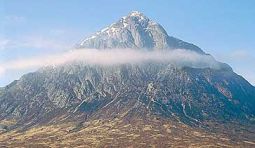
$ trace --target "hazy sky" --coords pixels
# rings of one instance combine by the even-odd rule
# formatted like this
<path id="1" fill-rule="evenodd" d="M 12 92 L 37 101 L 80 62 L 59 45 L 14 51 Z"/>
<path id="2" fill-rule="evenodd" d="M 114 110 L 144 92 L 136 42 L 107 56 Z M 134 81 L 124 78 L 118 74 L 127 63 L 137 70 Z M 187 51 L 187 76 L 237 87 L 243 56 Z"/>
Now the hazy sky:
<path id="1" fill-rule="evenodd" d="M 9 63 L 26 59 L 52 54 L 72 48 L 76 43 L 95 32 L 116 21 L 123 16 L 127 15 L 130 11 L 135 10 L 140 11 L 153 20 L 157 21 L 165 28 L 169 35 L 174 36 L 183 40 L 197 45 L 202 48 L 205 52 L 212 54 L 216 59 L 227 63 L 233 67 L 234 71 L 243 76 L 253 84 L 255 84 L 255 28 L 255 0 L 249 0 L 244 1 L 238 0 L 164 0 L 150 1 L 146 0 L 97 0 L 90 1 L 82 0 L 41 0 L 40 2 L 35 0 L 0 0 L 0 65 L 4 63 Z M 20 70 L 8 71 L 0 76 L 0 86 L 3 86 L 18 78 L 23 74 L 36 69 L 30 68 Z"/>

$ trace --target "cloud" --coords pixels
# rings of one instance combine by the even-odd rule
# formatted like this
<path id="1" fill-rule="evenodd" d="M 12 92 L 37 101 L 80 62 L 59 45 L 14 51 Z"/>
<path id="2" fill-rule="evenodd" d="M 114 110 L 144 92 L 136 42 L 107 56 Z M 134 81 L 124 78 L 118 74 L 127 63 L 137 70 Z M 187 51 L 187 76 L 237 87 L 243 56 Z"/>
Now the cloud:
<path id="1" fill-rule="evenodd" d="M 36 35 L 38 36 L 32 36 L 22 37 L 18 39 L 8 39 L 0 38 L 0 50 L 5 50 L 24 49 L 44 49 L 46 50 L 59 49 L 63 50 L 64 49 L 70 48 L 71 43 L 58 39 L 53 39 L 48 37 L 42 36 Z"/>
<path id="2" fill-rule="evenodd" d="M 7 47 L 8 45 L 10 41 L 11 40 L 5 39 L 0 39 L 0 50 L 6 49 L 6 45 Z"/>
<path id="3" fill-rule="evenodd" d="M 68 45 L 63 42 L 58 41 L 60 40 L 49 39 L 45 37 L 41 36 L 33 36 L 31 37 L 27 37 L 24 39 L 19 44 L 19 46 L 24 47 L 31 48 L 48 49 L 61 49 L 69 47 Z"/>
<path id="4" fill-rule="evenodd" d="M 24 23 L 26 20 L 26 18 L 22 16 L 14 15 L 8 15 L 4 17 L 4 22 L 8 24 L 10 23 L 13 24 L 20 23 Z"/>
<path id="5" fill-rule="evenodd" d="M 167 62 L 172 63 L 178 66 L 187 66 L 197 68 L 204 68 L 208 67 L 213 68 L 220 68 L 219 64 L 212 56 L 208 55 L 202 55 L 195 52 L 185 50 L 161 51 L 145 51 L 129 49 L 108 49 L 104 50 L 90 49 L 77 49 L 63 53 L 52 55 L 43 56 L 43 57 L 40 56 L 27 59 L 27 58 L 10 61 L 0 64 L 0 72 L 4 73 L 2 72 L 9 70 L 21 70 L 33 68 L 37 68 L 45 66 L 55 66 L 62 65 L 67 63 L 76 62 L 82 62 L 87 64 L 104 65 L 109 65 L 124 64 L 128 63 L 135 64 L 148 61 L 161 62 Z"/>
<path id="6" fill-rule="evenodd" d="M 234 60 L 238 61 L 247 60 L 253 59 L 255 58 L 253 54 L 251 53 L 254 51 L 251 51 L 239 49 L 240 50 L 234 50 L 230 53 L 226 54 L 228 55 L 225 55 L 224 54 L 225 58 L 229 58 L 230 60 Z"/>

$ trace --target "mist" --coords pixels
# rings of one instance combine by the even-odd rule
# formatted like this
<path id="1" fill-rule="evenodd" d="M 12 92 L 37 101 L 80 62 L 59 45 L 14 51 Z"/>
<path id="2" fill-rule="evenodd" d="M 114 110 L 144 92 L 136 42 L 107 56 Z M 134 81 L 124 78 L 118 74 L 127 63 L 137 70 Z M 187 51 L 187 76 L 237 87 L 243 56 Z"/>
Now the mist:
<path id="1" fill-rule="evenodd" d="M 70 51 L 62 53 L 52 55 L 38 56 L 30 58 L 25 58 L 8 61 L 0 64 L 0 74 L 4 74 L 8 70 L 22 70 L 34 68 L 38 68 L 46 66 L 56 66 L 74 62 L 82 62 L 87 64 L 100 65 L 110 65 L 125 64 L 129 63 L 132 64 L 136 64 L 149 61 L 154 62 L 167 62 L 175 65 L 179 67 L 186 66 L 196 68 L 212 68 L 216 69 L 221 68 L 219 64 L 212 56 L 208 55 L 202 55 L 192 51 L 180 49 L 172 50 L 150 51 L 130 49 L 106 49 L 102 50 L 94 49 L 75 49 Z"/>

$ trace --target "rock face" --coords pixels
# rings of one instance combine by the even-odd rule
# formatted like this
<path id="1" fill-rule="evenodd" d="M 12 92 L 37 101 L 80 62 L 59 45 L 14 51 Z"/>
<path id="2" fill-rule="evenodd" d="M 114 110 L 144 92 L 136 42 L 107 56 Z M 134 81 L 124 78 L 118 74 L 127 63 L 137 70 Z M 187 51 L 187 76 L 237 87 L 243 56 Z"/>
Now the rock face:
<path id="1" fill-rule="evenodd" d="M 254 105 L 255 91 L 254 87 L 241 77 L 237 75 L 232 71 L 226 70 L 183 68 L 180 69 L 170 64 L 156 63 L 144 63 L 136 65 L 127 64 L 116 66 L 91 66 L 79 64 L 54 68 L 47 68 L 34 73 L 24 75 L 21 79 L 10 84 L 3 91 L 0 97 L 0 105 L 1 118 L 14 118 L 18 119 L 22 122 L 32 122 L 36 123 L 48 119 L 54 118 L 59 115 L 53 113 L 57 110 L 62 109 L 68 114 L 76 114 L 83 113 L 89 117 L 94 115 L 98 118 L 110 118 L 122 114 L 126 111 L 126 116 L 132 118 L 133 115 L 137 115 L 149 114 L 181 121 L 190 124 L 198 124 L 205 121 L 215 121 L 224 122 L 234 120 L 246 122 L 254 119 L 255 111 Z"/>
<path id="2" fill-rule="evenodd" d="M 35 124 L 40 124 L 75 118 L 83 120 L 121 117 L 129 120 L 133 118 L 149 116 L 153 115 L 158 117 L 181 122 L 191 125 L 202 125 L 207 122 L 211 121 L 220 123 L 230 121 L 235 121 L 239 123 L 246 122 L 253 122 L 255 118 L 255 88 L 240 76 L 236 74 L 230 69 L 216 69 L 205 68 L 201 69 L 197 68 L 184 67 L 180 68 L 170 63 L 160 62 L 142 62 L 138 64 L 125 64 L 108 66 L 77 64 L 72 64 L 56 67 L 49 67 L 43 68 L 33 73 L 26 74 L 19 80 L 13 82 L 0 90 L 0 119 L 16 119 L 17 126 L 22 125 L 31 126 Z M 96 48 L 100 49 L 117 48 L 134 48 L 140 50 L 171 50 L 182 48 L 204 54 L 202 50 L 196 46 L 168 36 L 165 30 L 158 24 L 150 20 L 142 14 L 138 12 L 132 12 L 128 16 L 123 18 L 109 27 L 84 40 L 79 46 L 83 48 Z"/>
<path id="3" fill-rule="evenodd" d="M 124 49 L 122 48 L 142 49 L 147 50 L 178 49 L 185 49 L 195 51 L 199 53 L 203 53 L 203 51 L 198 47 L 192 44 L 183 41 L 173 37 L 170 37 L 161 25 L 151 20 L 145 16 L 141 12 L 133 11 L 127 16 L 121 18 L 118 22 L 114 23 L 82 41 L 78 46 L 80 48 L 95 48 L 100 49 L 113 48 L 117 48 Z"/>

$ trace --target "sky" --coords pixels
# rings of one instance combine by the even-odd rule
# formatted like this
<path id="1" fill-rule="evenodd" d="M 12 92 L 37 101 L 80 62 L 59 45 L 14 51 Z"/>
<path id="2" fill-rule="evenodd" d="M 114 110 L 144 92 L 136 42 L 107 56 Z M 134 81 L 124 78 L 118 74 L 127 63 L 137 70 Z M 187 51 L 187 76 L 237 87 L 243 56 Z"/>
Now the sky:
<path id="1" fill-rule="evenodd" d="M 244 1 L 238 0 L 159 0 L 155 1 L 141 0 L 137 1 L 133 0 L 75 0 L 71 1 L 67 0 L 43 0 L 39 1 L 31 0 L 0 0 L 0 64 L 13 63 L 27 59 L 49 55 L 64 51 L 68 51 L 83 39 L 114 22 L 134 10 L 141 12 L 151 19 L 159 23 L 163 26 L 170 36 L 176 37 L 188 42 L 193 43 L 212 55 L 218 60 L 229 64 L 237 74 L 241 75 L 255 86 L 255 31 L 254 27 L 255 23 L 255 0 L 249 0 Z M 19 78 L 24 74 L 30 72 L 34 71 L 39 67 L 29 67 L 25 69 L 11 70 L 3 72 L 0 67 L 0 88 Z"/>

